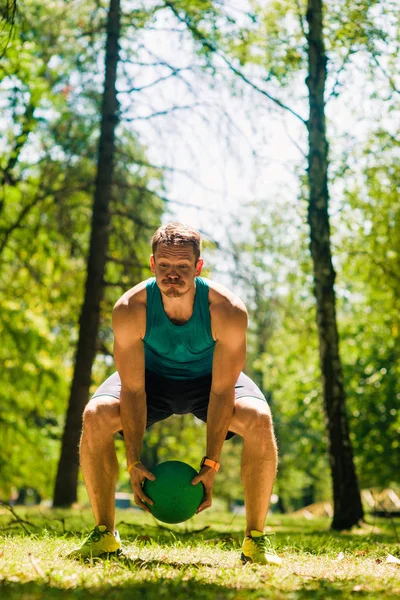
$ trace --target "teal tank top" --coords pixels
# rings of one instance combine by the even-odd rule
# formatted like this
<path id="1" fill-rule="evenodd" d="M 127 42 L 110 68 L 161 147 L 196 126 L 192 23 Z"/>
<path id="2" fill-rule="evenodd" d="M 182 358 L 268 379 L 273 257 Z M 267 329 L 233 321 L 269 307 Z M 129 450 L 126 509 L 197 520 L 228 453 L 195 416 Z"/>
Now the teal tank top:
<path id="1" fill-rule="evenodd" d="M 149 279 L 146 286 L 147 296 L 146 323 L 146 331 L 144 339 L 145 361 L 145 368 L 157 374 L 170 379 L 181 380 L 193 379 L 211 374 L 215 342 L 212 336 L 208 297 L 209 286 L 202 278 L 196 277 L 196 291 L 192 316 L 184 325 L 176 325 L 172 323 L 166 314 L 162 303 L 161 293 L 154 278 Z"/>

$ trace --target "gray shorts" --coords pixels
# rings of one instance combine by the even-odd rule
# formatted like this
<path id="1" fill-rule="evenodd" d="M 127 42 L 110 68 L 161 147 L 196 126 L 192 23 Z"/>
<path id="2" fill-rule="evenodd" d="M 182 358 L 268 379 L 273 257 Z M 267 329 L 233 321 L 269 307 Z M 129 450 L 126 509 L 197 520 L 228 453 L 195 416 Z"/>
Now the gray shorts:
<path id="1" fill-rule="evenodd" d="M 190 413 L 206 423 L 212 377 L 210 375 L 190 380 L 173 380 L 158 375 L 146 369 L 145 382 L 147 405 L 147 428 L 157 422 L 165 419 L 174 414 L 186 414 Z M 241 372 L 235 386 L 235 399 L 247 396 L 257 398 L 265 402 L 265 397 L 261 391 L 249 377 Z M 121 381 L 117 371 L 99 386 L 92 398 L 105 395 L 120 399 Z M 233 436 L 234 432 L 228 432 L 226 440 Z"/>

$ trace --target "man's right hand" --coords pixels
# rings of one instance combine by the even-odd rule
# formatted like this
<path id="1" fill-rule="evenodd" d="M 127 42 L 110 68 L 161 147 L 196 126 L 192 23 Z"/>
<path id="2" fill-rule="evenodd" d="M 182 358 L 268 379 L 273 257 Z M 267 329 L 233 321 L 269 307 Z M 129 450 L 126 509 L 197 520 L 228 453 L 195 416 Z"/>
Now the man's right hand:
<path id="1" fill-rule="evenodd" d="M 142 485 L 145 479 L 148 479 L 153 481 L 157 478 L 141 463 L 137 463 L 130 471 L 130 479 L 134 495 L 135 504 L 142 508 L 147 512 L 151 512 L 147 505 L 144 502 L 148 504 L 153 505 L 154 503 L 149 497 L 145 495 Z"/>

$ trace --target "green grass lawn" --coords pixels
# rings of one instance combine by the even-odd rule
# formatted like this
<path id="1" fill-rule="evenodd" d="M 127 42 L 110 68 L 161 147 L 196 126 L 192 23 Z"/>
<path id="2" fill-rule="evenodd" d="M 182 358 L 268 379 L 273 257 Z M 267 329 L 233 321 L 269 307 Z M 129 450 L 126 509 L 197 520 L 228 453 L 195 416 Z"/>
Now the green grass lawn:
<path id="1" fill-rule="evenodd" d="M 163 528 L 150 516 L 137 510 L 119 511 L 116 516 L 127 560 L 95 560 L 86 564 L 66 559 L 65 555 L 77 545 L 93 523 L 90 511 L 59 511 L 17 508 L 16 512 L 24 521 L 19 523 L 7 509 L 0 507 L 0 598 L 10 600 L 69 600 L 105 598 L 109 600 L 148 599 L 208 600 L 303 599 L 358 598 L 379 599 L 400 598 L 400 564 L 386 562 L 389 555 L 400 557 L 400 522 L 368 518 L 369 524 L 350 533 L 332 533 L 327 519 L 305 520 L 288 516 L 273 516 L 269 521 L 276 549 L 284 562 L 280 567 L 242 565 L 239 558 L 245 518 L 211 508 L 185 524 Z"/>

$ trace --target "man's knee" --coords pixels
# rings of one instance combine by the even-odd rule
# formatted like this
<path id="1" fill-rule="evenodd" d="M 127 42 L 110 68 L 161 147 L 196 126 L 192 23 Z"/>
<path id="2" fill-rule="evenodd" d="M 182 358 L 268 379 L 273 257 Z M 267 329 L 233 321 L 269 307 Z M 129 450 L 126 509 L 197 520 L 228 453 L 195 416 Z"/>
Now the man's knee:
<path id="1" fill-rule="evenodd" d="M 272 417 L 270 409 L 267 403 L 257 398 L 245 397 L 238 400 L 235 407 L 235 412 L 232 424 L 235 428 L 236 432 L 244 438 L 256 440 L 269 440 L 274 437 Z"/>
<path id="2" fill-rule="evenodd" d="M 270 439 L 273 435 L 273 424 L 271 412 L 268 405 L 266 405 L 260 410 L 255 410 L 251 415 L 249 419 L 248 427 L 252 435 L 254 435 L 261 440 Z"/>
<path id="3" fill-rule="evenodd" d="M 113 433 L 118 430 L 119 424 L 119 403 L 117 399 L 105 396 L 104 396 L 91 399 L 85 408 L 83 415 L 83 431 L 88 434 L 95 433 L 98 435 L 105 431 Z"/>
<path id="4" fill-rule="evenodd" d="M 260 458 L 276 461 L 278 452 L 277 443 L 275 436 L 271 412 L 267 404 L 262 410 L 256 411 L 251 416 L 245 439 L 245 443 L 250 443 L 254 449 L 258 452 Z"/>

